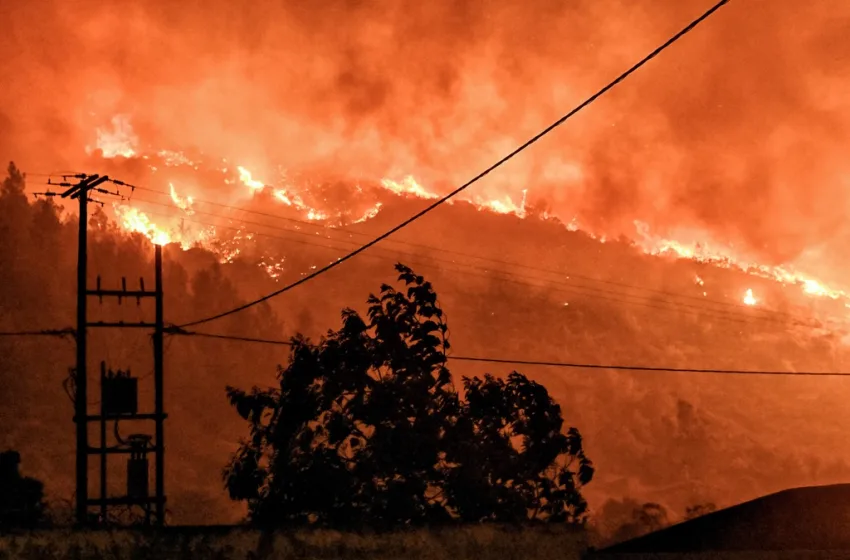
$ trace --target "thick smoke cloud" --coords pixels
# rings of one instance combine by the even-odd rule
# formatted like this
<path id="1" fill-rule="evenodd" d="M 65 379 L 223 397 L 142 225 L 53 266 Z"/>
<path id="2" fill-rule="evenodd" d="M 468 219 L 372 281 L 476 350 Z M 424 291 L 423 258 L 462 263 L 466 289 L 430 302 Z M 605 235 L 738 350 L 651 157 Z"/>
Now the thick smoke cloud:
<path id="1" fill-rule="evenodd" d="M 0 98 L 0 154 L 35 170 L 76 165 L 96 131 L 118 113 L 129 114 L 142 142 L 156 149 L 196 147 L 270 174 L 277 164 L 302 171 L 376 177 L 409 174 L 441 192 L 466 180 L 586 97 L 705 9 L 710 2 L 543 1 L 525 2 L 361 2 L 337 0 L 320 3 L 147 2 L 130 5 L 114 2 L 40 0 L 5 4 L 7 31 L 0 40 L 5 82 Z M 850 48 L 850 5 L 840 1 L 757 0 L 733 3 L 587 111 L 476 187 L 477 191 L 520 199 L 522 189 L 529 189 L 529 200 L 548 204 L 553 214 L 610 236 L 635 234 L 634 219 L 648 223 L 656 233 L 711 238 L 771 263 L 801 262 L 821 275 L 836 277 L 841 271 L 823 257 L 839 250 L 848 233 L 844 218 L 850 198 L 843 153 L 850 116 L 844 73 Z"/>

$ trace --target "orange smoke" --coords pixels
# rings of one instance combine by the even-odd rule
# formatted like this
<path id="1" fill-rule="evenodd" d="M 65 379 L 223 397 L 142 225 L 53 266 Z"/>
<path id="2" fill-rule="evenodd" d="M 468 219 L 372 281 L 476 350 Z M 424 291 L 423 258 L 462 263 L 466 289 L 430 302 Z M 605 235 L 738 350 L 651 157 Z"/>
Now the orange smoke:
<path id="1" fill-rule="evenodd" d="M 203 3 L 150 2 L 129 7 L 119 2 L 36 0 L 11 4 L 6 12 L 16 31 L 0 37 L 0 52 L 10 79 L 0 94 L 0 153 L 34 171 L 79 166 L 86 160 L 84 147 L 100 144 L 107 158 L 189 149 L 239 162 L 254 188 L 266 181 L 276 186 L 278 165 L 294 173 L 396 179 L 412 176 L 431 199 L 461 184 L 569 109 L 704 10 L 709 2 L 663 0 L 648 7 L 617 0 L 558 2 L 502 2 L 482 10 L 477 3 L 440 1 L 401 6 L 393 2 L 351 3 L 333 0 L 322 8 L 260 1 L 236 10 L 222 0 Z M 849 232 L 845 216 L 850 199 L 844 150 L 850 117 L 845 63 L 850 51 L 850 36 L 843 27 L 850 5 L 837 1 L 753 0 L 729 4 L 700 28 L 532 149 L 470 189 L 470 199 L 495 211 L 520 215 L 530 207 L 609 240 L 621 235 L 641 241 L 633 221 L 644 222 L 655 237 L 681 241 L 681 230 L 734 247 L 732 257 L 809 273 L 822 286 L 844 278 Z M 336 219 L 338 214 L 285 185 L 274 194 L 312 219 Z M 129 121 L 139 136 L 135 144 L 126 136 Z M 215 191 L 195 194 L 218 199 Z"/>

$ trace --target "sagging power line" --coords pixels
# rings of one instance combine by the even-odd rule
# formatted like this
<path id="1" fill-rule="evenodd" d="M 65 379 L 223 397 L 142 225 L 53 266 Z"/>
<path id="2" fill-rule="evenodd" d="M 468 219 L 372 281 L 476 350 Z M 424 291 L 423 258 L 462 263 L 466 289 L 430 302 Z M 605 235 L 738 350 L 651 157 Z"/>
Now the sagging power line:
<path id="1" fill-rule="evenodd" d="M 701 305 L 650 297 L 642 294 L 565 282 L 561 280 L 517 273 L 513 271 L 491 268 L 425 255 L 416 256 L 396 249 L 378 248 L 395 254 L 391 256 L 368 253 L 366 257 L 396 263 L 401 257 L 405 263 L 447 273 L 454 273 L 486 280 L 548 290 L 574 296 L 592 296 L 595 300 L 659 310 L 665 312 L 708 318 L 742 324 L 764 322 L 786 325 L 818 326 L 802 318 L 783 312 L 750 307 L 666 292 L 669 296 L 697 300 Z M 251 232 L 256 235 L 319 248 L 331 251 L 344 250 L 346 248 L 306 240 L 260 232 Z M 315 239 L 315 235 L 255 222 L 243 222 L 289 233 L 295 233 Z M 209 226 L 242 231 L 239 227 L 186 218 L 185 221 Z M 705 304 L 724 304 L 729 307 L 739 307 L 747 313 L 711 307 Z M 650 288 L 620 284 L 631 289 L 659 292 Z M 350 244 L 350 240 L 322 237 L 327 241 Z M 571 278 L 573 273 L 549 271 L 548 274 L 557 274 Z M 438 266 L 422 258 L 445 263 L 452 266 Z M 147 211 L 149 215 L 172 217 L 167 214 Z M 209 214 L 219 218 L 233 220 L 226 215 Z M 593 277 L 580 277 L 591 281 Z M 467 255 L 471 258 L 487 258 Z M 531 268 L 520 265 L 516 265 L 520 268 Z M 472 270 L 457 267 L 466 267 Z M 612 283 L 600 281 L 605 284 Z"/>
<path id="2" fill-rule="evenodd" d="M 578 369 L 632 371 L 641 372 L 708 374 L 744 375 L 768 375 L 822 377 L 850 377 L 850 372 L 835 372 L 827 371 L 823 372 L 801 371 L 720 369 L 716 368 L 684 368 L 680 367 L 609 364 L 601 364 L 570 362 L 499 358 L 456 355 L 449 355 L 445 358 L 451 361 L 460 361 L 499 364 Z M 177 327 L 166 328 L 166 334 L 173 335 L 195 337 L 284 346 L 293 346 L 292 341 L 244 337 L 190 331 Z"/>
<path id="3" fill-rule="evenodd" d="M 62 337 L 74 337 L 76 332 L 73 328 L 66 328 L 64 329 L 57 329 L 35 330 L 22 331 L 0 332 L 0 337 L 22 337 L 39 336 Z"/>
<path id="4" fill-rule="evenodd" d="M 346 255 L 300 279 L 271 293 L 227 311 L 183 324 L 182 327 L 195 326 L 213 321 L 242 311 L 275 297 L 307 282 L 329 271 L 363 252 L 429 213 L 510 160 L 542 138 L 620 83 L 678 40 L 692 30 L 730 1 L 720 0 L 703 14 L 601 89 L 527 141 L 470 180 L 396 226 Z"/>
<path id="5" fill-rule="evenodd" d="M 443 253 L 549 274 L 622 288 L 643 291 L 669 297 L 691 300 L 699 305 L 675 303 L 679 307 L 709 310 L 714 313 L 735 315 L 753 319 L 758 314 L 788 318 L 792 322 L 808 325 L 803 319 L 787 312 L 752 307 L 741 303 L 721 301 L 701 296 L 682 294 L 644 286 L 640 286 L 578 274 L 572 271 L 557 270 L 457 251 L 400 240 L 392 242 Z M 212 205 L 276 219 L 283 219 L 316 228 L 313 233 L 200 210 L 193 210 L 194 214 L 285 232 L 294 235 L 316 239 L 319 232 L 326 234 L 321 238 L 331 241 L 357 247 L 361 244 L 351 240 L 331 237 L 330 232 L 343 232 L 355 235 L 368 236 L 367 233 L 340 227 L 324 227 L 318 224 L 224 204 L 201 200 L 193 197 L 193 202 Z M 424 257 L 454 265 L 466 266 L 486 272 L 495 272 L 552 283 L 552 280 L 490 268 L 429 256 Z M 586 290 L 645 299 L 649 297 L 608 289 L 603 289 L 571 283 L 555 282 L 572 290 Z M 260 236 L 328 249 L 347 249 L 301 240 L 272 235 L 262 232 L 251 232 Z M 180 216 L 181 221 L 212 227 L 242 231 L 242 228 Z M 135 202 L 173 208 L 171 204 L 136 198 Z M 737 313 L 709 307 L 705 304 L 747 311 Z M 163 195 L 170 198 L 170 194 L 155 189 L 136 187 L 143 190 Z M 146 214 L 171 218 L 176 216 L 145 210 Z M 410 254 L 394 248 L 384 248 L 383 250 L 395 252 L 408 258 Z M 447 270 L 426 263 L 425 265 L 440 270 Z M 391 258 L 369 255 L 386 260 Z"/>

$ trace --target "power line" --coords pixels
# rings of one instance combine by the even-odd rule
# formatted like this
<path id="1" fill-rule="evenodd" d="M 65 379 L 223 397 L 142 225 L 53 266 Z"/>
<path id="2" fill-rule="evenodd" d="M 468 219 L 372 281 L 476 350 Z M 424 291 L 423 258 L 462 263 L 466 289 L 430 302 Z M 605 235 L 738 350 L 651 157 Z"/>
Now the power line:
<path id="1" fill-rule="evenodd" d="M 183 327 L 207 323 L 237 313 L 297 287 L 334 268 L 373 246 L 427 214 L 484 177 L 538 141 L 547 134 L 610 90 L 697 26 L 730 0 L 721 0 L 706 12 L 596 93 L 523 144 L 464 184 L 406 220 L 353 251 L 320 269 L 274 292 L 225 312 L 184 324 Z"/>
<path id="2" fill-rule="evenodd" d="M 572 369 L 592 369 L 670 373 L 713 374 L 740 375 L 771 375 L 794 376 L 823 377 L 850 377 L 850 372 L 823 372 L 801 371 L 796 372 L 775 370 L 747 370 L 703 368 L 690 368 L 655 366 L 580 363 L 572 362 L 526 360 L 448 355 L 447 360 L 502 364 L 565 368 Z M 177 327 L 166 329 L 169 334 L 256 343 L 287 346 L 292 346 L 292 342 L 280 340 L 244 337 L 187 331 Z"/>
<path id="3" fill-rule="evenodd" d="M 206 338 L 237 341 L 257 343 L 277 345 L 292 346 L 291 342 L 279 340 L 235 336 L 214 334 L 210 333 L 203 333 L 191 331 L 186 331 L 178 327 L 173 327 L 170 329 L 166 329 L 166 334 L 189 336 L 196 336 Z"/>
<path id="4" fill-rule="evenodd" d="M 753 375 L 817 376 L 823 376 L 850 377 L 850 372 L 813 372 L 807 371 L 795 372 L 772 370 L 744 370 L 700 368 L 689 368 L 650 366 L 595 364 L 548 361 L 522 360 L 461 356 L 447 356 L 449 360 L 520 365 L 524 365 L 578 369 L 600 369 L 633 371 L 708 374 Z"/>
<path id="5" fill-rule="evenodd" d="M 75 330 L 70 328 L 65 329 L 53 329 L 30 331 L 0 332 L 0 337 L 15 337 L 38 336 L 52 336 L 56 337 L 75 336 Z"/>
<path id="6" fill-rule="evenodd" d="M 431 256 L 423 256 L 427 259 L 482 271 L 494 274 L 490 276 L 461 269 L 437 266 L 431 263 L 418 260 L 416 256 L 394 249 L 381 249 L 396 253 L 395 257 L 370 254 L 365 256 L 383 260 L 397 262 L 399 256 L 403 256 L 406 263 L 425 267 L 444 272 L 454 272 L 469 276 L 538 288 L 546 288 L 556 291 L 573 295 L 593 295 L 595 299 L 630 305 L 636 305 L 660 310 L 747 324 L 757 321 L 769 322 L 783 325 L 796 324 L 812 327 L 811 323 L 787 313 L 744 306 L 739 307 L 752 312 L 764 313 L 768 315 L 755 315 L 747 313 L 738 313 L 728 310 L 661 299 L 657 300 L 643 295 L 576 284 L 568 284 L 562 281 L 517 273 L 512 271 L 484 268 L 468 263 L 460 263 Z M 255 235 L 297 243 L 329 250 L 345 249 L 340 247 L 259 232 L 254 232 Z M 203 213 L 210 216 L 236 221 L 314 238 L 311 234 L 266 224 L 209 213 Z M 186 218 L 180 218 L 186 221 L 204 225 L 241 231 L 241 228 Z M 683 297 L 704 303 L 723 304 L 724 302 L 707 300 L 670 293 L 672 297 Z M 504 275 L 546 283 L 542 285 L 497 275 Z M 325 240 L 341 243 L 352 244 L 349 240 L 324 237 Z M 780 315 L 787 316 L 788 320 L 773 319 L 770 315 Z M 147 211 L 148 214 L 172 217 L 167 214 Z M 646 288 L 624 285 L 634 289 L 656 291 Z M 169 205 L 145 200 L 140 201 L 170 207 Z M 609 294 L 631 299 L 612 298 L 603 294 Z M 686 310 L 695 309 L 697 313 Z M 479 258 L 471 254 L 470 258 Z"/>
<path id="7" fill-rule="evenodd" d="M 801 320 L 792 314 L 783 311 L 755 308 L 739 303 L 721 301 L 688 294 L 678 294 L 670 291 L 612 281 L 574 273 L 527 265 L 521 263 L 487 257 L 416 243 L 399 240 L 393 240 L 392 242 L 449 254 L 526 269 L 549 274 L 562 275 L 583 280 L 654 293 L 671 297 L 693 300 L 703 305 L 708 304 L 746 310 L 750 318 L 752 313 L 760 313 L 785 316 L 797 321 Z M 195 202 L 212 205 L 267 217 L 286 220 L 316 228 L 317 232 L 338 231 L 368 237 L 369 233 L 338 227 L 324 227 L 315 223 L 199 199 L 194 199 Z M 194 213 L 287 232 L 306 237 L 315 238 L 316 234 L 228 216 L 193 209 Z M 182 220 L 214 227 L 222 227 L 239 230 L 238 228 L 189 219 L 180 216 Z M 354 241 L 334 238 L 326 234 L 325 239 L 356 246 L 361 245 Z M 173 208 L 173 205 L 144 199 L 135 199 L 139 202 Z M 170 194 L 155 189 L 136 187 L 142 190 L 166 196 L 170 198 Z M 301 242 L 299 243 L 327 248 L 329 246 L 312 243 Z M 457 264 L 453 261 L 428 257 L 435 260 Z M 569 285 L 574 288 L 595 289 L 590 287 Z M 148 211 L 149 214 L 173 217 L 166 215 Z M 280 237 L 259 233 L 264 236 L 281 239 Z M 631 297 L 644 297 L 628 294 L 622 294 Z M 517 275 L 511 271 L 504 273 Z M 405 254 L 395 249 L 390 250 Z M 720 313 L 724 311 L 711 309 Z M 479 268 L 473 265 L 463 265 Z M 544 279 L 534 278 L 543 281 Z"/>

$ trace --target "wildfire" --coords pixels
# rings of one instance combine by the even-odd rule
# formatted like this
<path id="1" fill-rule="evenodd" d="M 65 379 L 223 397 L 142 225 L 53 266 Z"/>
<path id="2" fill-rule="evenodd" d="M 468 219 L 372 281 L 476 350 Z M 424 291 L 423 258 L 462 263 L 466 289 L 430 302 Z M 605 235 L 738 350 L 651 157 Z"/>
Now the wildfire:
<path id="1" fill-rule="evenodd" d="M 149 219 L 147 215 L 135 208 L 124 205 L 115 205 L 115 212 L 120 224 L 126 231 L 140 233 L 149 238 L 154 244 L 161 245 L 165 245 L 171 243 L 171 237 L 169 233 L 159 227 Z"/>
<path id="2" fill-rule="evenodd" d="M 374 207 L 365 212 L 363 216 L 353 221 L 352 223 L 361 223 L 369 220 L 377 216 L 380 210 L 383 205 L 379 201 Z"/>
<path id="3" fill-rule="evenodd" d="M 439 198 L 438 194 L 431 192 L 424 188 L 411 176 L 407 176 L 400 181 L 396 181 L 389 179 L 382 179 L 381 184 L 384 188 L 398 195 L 411 195 L 418 198 L 429 199 L 434 199 Z"/>
<path id="4" fill-rule="evenodd" d="M 114 204 L 114 210 L 117 221 L 121 228 L 128 232 L 142 234 L 155 244 L 162 245 L 177 243 L 185 250 L 198 245 L 206 247 L 217 254 L 221 259 L 225 253 L 217 250 L 215 245 L 210 242 L 215 239 L 216 233 L 215 227 L 210 226 L 203 228 L 188 227 L 181 219 L 169 219 L 170 222 L 177 222 L 169 228 L 153 221 L 145 212 L 125 204 Z M 181 208 L 180 202 L 187 206 L 187 215 L 192 213 L 190 206 L 192 201 L 191 196 L 181 200 L 172 187 L 172 198 L 177 206 Z"/>
<path id="5" fill-rule="evenodd" d="M 473 204 L 481 210 L 488 210 L 500 214 L 514 214 L 520 217 L 526 217 L 524 197 L 519 207 L 511 200 L 509 196 L 506 196 L 501 199 L 488 200 L 481 197 L 473 197 Z"/>
<path id="6" fill-rule="evenodd" d="M 837 300 L 842 299 L 850 300 L 850 294 L 842 290 L 829 287 L 805 275 L 787 267 L 762 265 L 737 258 L 731 248 L 723 248 L 704 243 L 687 244 L 654 236 L 649 233 L 649 226 L 636 220 L 635 225 L 640 239 L 635 244 L 648 254 L 686 259 L 723 268 L 736 269 L 751 275 L 772 280 L 785 285 L 799 286 L 805 294 Z"/>
<path id="7" fill-rule="evenodd" d="M 740 255 L 733 247 L 704 241 L 688 243 L 680 240 L 690 238 L 703 239 L 699 232 L 677 235 L 677 240 L 654 235 L 647 224 L 635 220 L 634 246 L 646 254 L 687 260 L 739 271 L 786 285 L 799 287 L 805 295 L 845 301 L 850 308 L 850 294 L 822 283 L 789 267 L 761 265 Z M 373 218 L 381 211 L 382 203 L 377 202 L 363 209 L 344 208 L 334 211 L 328 203 L 328 195 L 311 184 L 299 184 L 292 182 L 281 167 L 281 179 L 275 184 L 269 184 L 256 178 L 246 167 L 235 165 L 226 158 L 220 158 L 225 167 L 216 168 L 224 175 L 223 182 L 228 185 L 241 185 L 248 188 L 250 193 L 268 192 L 274 202 L 297 211 L 303 219 L 332 226 L 335 219 L 339 224 L 364 222 Z M 239 255 L 239 248 L 210 243 L 215 239 L 215 227 L 203 232 L 186 230 L 185 226 L 167 228 L 151 221 L 147 214 L 126 205 L 116 207 L 116 214 L 124 229 L 144 234 L 155 243 L 179 242 L 185 249 L 199 242 L 217 253 L 224 263 Z M 110 129 L 97 131 L 97 146 L 106 158 L 137 157 L 138 140 L 126 116 L 113 117 Z M 461 194 L 456 198 L 470 203 L 480 210 L 501 214 L 513 214 L 521 218 L 527 218 L 526 210 L 528 190 L 524 189 L 520 200 L 516 201 L 506 194 L 488 197 L 472 192 Z M 441 195 L 418 182 L 412 174 L 399 179 L 381 178 L 377 184 L 384 190 L 395 195 L 430 200 L 438 199 Z M 188 166 L 197 170 L 199 164 L 178 151 L 162 150 L 155 153 L 166 167 Z M 173 204 L 188 215 L 195 215 L 195 198 L 179 194 L 173 184 L 169 182 L 169 193 Z M 576 215 L 564 224 L 566 229 L 573 232 L 583 230 Z M 743 298 L 744 304 L 751 307 L 759 303 L 749 288 Z M 262 266 L 275 278 L 280 275 L 280 269 L 264 260 Z M 584 231 L 588 235 L 600 243 L 606 243 L 606 236 Z M 695 276 L 695 284 L 705 290 L 705 281 L 699 276 Z M 540 219 L 561 218 L 544 211 Z M 359 184 L 353 187 L 360 196 L 365 192 Z M 708 292 L 700 290 L 704 297 Z M 452 204 L 455 198 L 446 202 Z"/>
<path id="8" fill-rule="evenodd" d="M 109 130 L 97 129 L 97 148 L 101 150 L 104 157 L 109 158 L 119 157 L 130 158 L 135 156 L 138 145 L 138 140 L 129 121 L 129 117 L 122 115 L 117 115 L 111 119 L 112 128 Z M 92 152 L 91 148 L 87 147 L 86 150 L 89 154 Z"/>
<path id="9" fill-rule="evenodd" d="M 265 185 L 263 182 L 253 179 L 252 173 L 243 167 L 238 165 L 237 169 L 239 174 L 239 178 L 242 183 L 252 189 L 259 190 L 264 189 Z"/>
<path id="10" fill-rule="evenodd" d="M 165 161 L 166 166 L 173 167 L 184 165 L 193 167 L 196 171 L 198 169 L 198 165 L 187 157 L 182 152 L 178 152 L 167 150 L 161 150 L 156 154 Z"/>
<path id="11" fill-rule="evenodd" d="M 174 184 L 169 183 L 170 193 L 171 198 L 174 204 L 189 215 L 194 214 L 194 210 L 192 207 L 194 201 L 192 196 L 188 196 L 182 199 L 177 193 L 173 185 Z"/>

